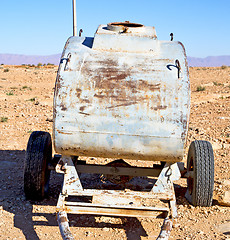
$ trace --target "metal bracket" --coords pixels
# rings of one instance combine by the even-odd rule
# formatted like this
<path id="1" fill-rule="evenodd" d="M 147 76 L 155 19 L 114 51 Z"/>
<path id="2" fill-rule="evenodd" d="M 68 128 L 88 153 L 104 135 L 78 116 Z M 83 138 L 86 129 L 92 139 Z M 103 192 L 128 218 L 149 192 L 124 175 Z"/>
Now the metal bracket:
<path id="1" fill-rule="evenodd" d="M 175 62 L 175 64 L 178 70 L 178 80 L 180 78 L 180 74 L 181 68 L 180 63 L 178 59 L 176 59 Z"/>
<path id="2" fill-rule="evenodd" d="M 69 66 L 68 66 L 72 55 L 70 54 L 72 53 L 68 53 L 66 60 L 65 66 L 64 67 L 64 71 L 68 71 L 69 70 Z"/>

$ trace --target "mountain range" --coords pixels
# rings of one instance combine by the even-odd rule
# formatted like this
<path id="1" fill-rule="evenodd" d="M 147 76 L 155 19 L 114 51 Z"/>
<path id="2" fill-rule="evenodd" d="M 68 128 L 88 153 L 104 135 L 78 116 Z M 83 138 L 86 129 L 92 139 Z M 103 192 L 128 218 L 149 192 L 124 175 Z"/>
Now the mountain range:
<path id="1" fill-rule="evenodd" d="M 45 64 L 49 63 L 53 64 L 58 65 L 60 60 L 61 54 L 57 54 L 44 56 L 38 55 L 30 55 L 10 54 L 0 54 L 0 64 L 11 65 L 33 64 L 36 65 L 39 63 Z M 188 57 L 188 65 L 192 67 L 219 67 L 224 65 L 229 66 L 230 66 L 230 55 L 226 55 L 224 56 L 209 56 L 205 58 Z"/>
<path id="2" fill-rule="evenodd" d="M 45 64 L 49 63 L 57 65 L 59 65 L 61 54 L 57 54 L 44 56 L 38 55 L 29 55 L 11 54 L 0 54 L 0 64 L 11 65 L 17 65 L 28 64 L 32 64 L 36 65 L 39 63 Z"/>

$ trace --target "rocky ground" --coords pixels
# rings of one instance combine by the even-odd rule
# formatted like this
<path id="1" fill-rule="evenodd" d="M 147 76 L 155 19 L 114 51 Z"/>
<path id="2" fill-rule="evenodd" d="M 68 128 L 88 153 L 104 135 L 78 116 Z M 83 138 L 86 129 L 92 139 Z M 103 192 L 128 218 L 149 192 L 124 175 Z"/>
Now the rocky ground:
<path id="1" fill-rule="evenodd" d="M 46 68 L 7 66 L 1 65 L 0 70 L 0 168 L 1 172 L 0 179 L 0 239 L 26 239 L 30 240 L 43 239 L 61 239 L 55 215 L 55 209 L 62 182 L 62 176 L 52 172 L 49 198 L 39 202 L 33 202 L 25 200 L 23 189 L 23 171 L 25 151 L 30 133 L 35 130 L 42 130 L 52 133 L 52 102 L 54 85 L 57 71 L 57 67 Z M 181 179 L 176 182 L 175 188 L 177 197 L 178 211 L 179 216 L 171 233 L 170 239 L 230 239 L 230 209 L 227 205 L 230 201 L 230 163 L 229 159 L 230 141 L 230 67 L 220 67 L 216 68 L 190 68 L 191 94 L 191 113 L 188 136 L 188 144 L 195 139 L 209 140 L 213 146 L 215 157 L 215 181 L 213 206 L 207 208 L 203 207 L 194 207 L 189 204 L 184 196 L 186 189 L 186 179 Z M 127 239 L 131 240 L 148 239 L 156 239 L 159 233 L 162 219 L 110 217 L 84 215 L 70 216 L 71 231 L 77 239 Z"/>

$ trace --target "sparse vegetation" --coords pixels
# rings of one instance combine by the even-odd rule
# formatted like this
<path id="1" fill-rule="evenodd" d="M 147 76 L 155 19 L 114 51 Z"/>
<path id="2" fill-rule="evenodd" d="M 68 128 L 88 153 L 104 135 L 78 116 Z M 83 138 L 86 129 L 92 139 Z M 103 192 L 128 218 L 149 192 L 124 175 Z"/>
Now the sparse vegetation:
<path id="1" fill-rule="evenodd" d="M 221 69 L 225 69 L 229 67 L 225 65 L 223 65 L 222 64 Z"/>
<path id="2" fill-rule="evenodd" d="M 35 97 L 28 100 L 29 101 L 34 102 L 36 99 Z"/>
<path id="3" fill-rule="evenodd" d="M 9 72 L 9 69 L 7 68 L 3 70 L 5 71 L 3 72 Z"/>
<path id="4" fill-rule="evenodd" d="M 29 69 L 31 67 L 35 67 L 35 65 L 33 64 L 23 64 L 20 66 L 27 68 L 25 69 Z"/>
<path id="5" fill-rule="evenodd" d="M 38 63 L 37 66 L 38 67 L 40 67 L 44 65 L 42 63 Z"/>
<path id="6" fill-rule="evenodd" d="M 10 89 L 14 89 L 13 90 L 17 89 L 17 87 L 10 87 Z"/>
<path id="7" fill-rule="evenodd" d="M 205 87 L 204 87 L 200 85 L 199 87 L 198 85 L 196 91 L 200 92 L 198 91 L 204 91 L 205 89 Z"/>
<path id="8" fill-rule="evenodd" d="M 8 80 L 5 78 L 1 78 L 1 80 Z"/>
<path id="9" fill-rule="evenodd" d="M 208 67 L 196 67 L 195 69 L 199 71 L 200 70 L 208 70 Z"/>
<path id="10" fill-rule="evenodd" d="M 11 91 L 5 94 L 8 96 L 11 96 L 15 94 Z"/>
<path id="11" fill-rule="evenodd" d="M 219 83 L 215 81 L 212 83 L 216 86 L 220 86 L 224 84 L 220 83 Z"/>
<path id="12" fill-rule="evenodd" d="M 32 88 L 25 85 L 25 86 L 22 87 L 22 89 L 25 89 L 32 90 Z"/>
<path id="13" fill-rule="evenodd" d="M 6 117 L 1 117 L 0 120 L 0 122 L 7 122 L 8 120 L 8 118 Z"/>

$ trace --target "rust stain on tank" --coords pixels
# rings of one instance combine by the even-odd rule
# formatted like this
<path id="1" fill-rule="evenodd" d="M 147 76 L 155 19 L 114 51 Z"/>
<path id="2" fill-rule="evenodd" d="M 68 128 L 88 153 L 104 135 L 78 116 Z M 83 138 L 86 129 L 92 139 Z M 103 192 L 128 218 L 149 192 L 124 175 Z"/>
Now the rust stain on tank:
<path id="1" fill-rule="evenodd" d="M 73 133 L 69 133 L 65 132 L 62 131 L 57 129 L 57 132 L 61 134 L 68 135 L 73 135 Z"/>
<path id="2" fill-rule="evenodd" d="M 67 108 L 62 102 L 60 105 L 62 111 L 66 111 L 67 109 Z"/>
<path id="3" fill-rule="evenodd" d="M 78 109 L 82 112 L 85 110 L 86 106 L 82 106 Z"/>
<path id="4" fill-rule="evenodd" d="M 98 69 L 98 71 L 94 79 L 95 81 L 95 88 L 102 89 L 109 89 L 113 90 L 115 88 L 123 87 L 125 86 L 121 83 L 125 83 L 122 80 L 126 79 L 129 75 L 129 73 L 127 72 L 123 72 L 119 70 L 115 69 L 108 71 L 107 69 L 106 71 L 103 69 Z"/>
<path id="5" fill-rule="evenodd" d="M 148 83 L 148 81 L 143 80 L 139 80 L 138 82 L 139 88 L 143 90 L 147 91 L 151 90 L 149 91 L 156 91 L 158 90 L 159 92 L 161 85 L 160 83 L 152 84 Z"/>
<path id="6" fill-rule="evenodd" d="M 55 87 L 57 91 L 61 88 L 60 79 L 59 77 L 59 79 L 56 83 L 56 86 Z"/>
<path id="7" fill-rule="evenodd" d="M 80 102 L 83 103 L 89 103 L 91 102 L 87 99 L 80 99 Z"/>
<path id="8" fill-rule="evenodd" d="M 133 79 L 133 75 L 137 70 L 131 67 L 124 63 L 121 68 L 118 63 L 118 62 L 114 60 L 109 59 L 105 61 L 97 61 L 97 64 L 93 63 L 89 60 L 84 62 L 84 65 L 82 69 L 82 74 L 86 74 L 89 79 L 93 79 L 95 87 L 95 92 L 93 96 L 98 99 L 110 99 L 114 101 L 111 106 L 106 108 L 114 108 L 122 106 L 127 106 L 131 105 L 136 104 L 145 100 L 150 100 L 150 96 L 147 94 L 143 95 L 142 92 L 153 92 L 157 91 L 160 92 L 161 87 L 161 83 L 150 83 L 146 80 L 140 79 Z M 154 99 L 155 97 L 159 101 L 160 96 L 156 96 L 156 93 Z M 94 69 L 95 64 L 99 66 L 98 68 Z"/>
<path id="9" fill-rule="evenodd" d="M 94 94 L 94 97 L 99 98 L 103 98 L 108 97 L 106 95 L 98 94 Z"/>
<path id="10" fill-rule="evenodd" d="M 77 88 L 76 90 L 76 94 L 78 98 L 80 98 L 82 91 L 81 89 Z"/>
<path id="11" fill-rule="evenodd" d="M 89 116 L 90 114 L 82 112 L 79 112 L 79 114 L 81 114 Z"/>
<path id="12" fill-rule="evenodd" d="M 128 106 L 133 105 L 138 103 L 136 102 L 128 102 L 130 103 L 126 103 L 113 106 L 107 107 L 107 109 L 109 109 L 123 106 Z"/>
<path id="13" fill-rule="evenodd" d="M 160 110 L 168 109 L 167 108 L 167 106 L 164 106 L 160 105 L 158 106 L 153 108 L 155 111 Z"/>

